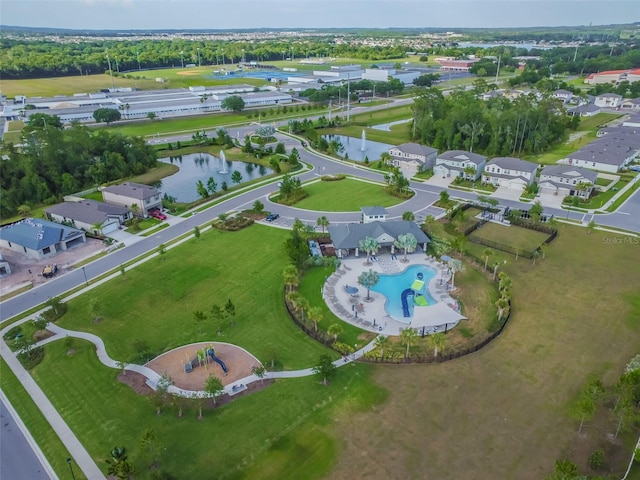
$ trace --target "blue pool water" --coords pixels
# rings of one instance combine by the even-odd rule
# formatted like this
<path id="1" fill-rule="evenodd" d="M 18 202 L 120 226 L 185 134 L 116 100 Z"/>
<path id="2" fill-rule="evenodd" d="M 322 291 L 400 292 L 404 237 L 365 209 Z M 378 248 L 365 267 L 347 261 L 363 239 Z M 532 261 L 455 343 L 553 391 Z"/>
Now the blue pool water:
<path id="1" fill-rule="evenodd" d="M 423 307 L 416 307 L 412 296 L 407 297 L 410 316 L 405 318 L 403 311 L 402 298 L 402 292 L 410 287 L 418 277 L 418 273 L 422 273 L 424 285 L 417 293 L 423 294 L 429 305 L 433 305 L 437 302 L 429 295 L 428 286 L 431 279 L 435 277 L 436 271 L 429 267 L 421 265 L 415 265 L 408 268 L 403 273 L 390 275 L 381 273 L 379 283 L 370 289 L 386 296 L 387 300 L 385 307 L 386 312 L 393 318 L 398 321 L 406 323 L 410 323 L 413 313 L 413 309 Z"/>

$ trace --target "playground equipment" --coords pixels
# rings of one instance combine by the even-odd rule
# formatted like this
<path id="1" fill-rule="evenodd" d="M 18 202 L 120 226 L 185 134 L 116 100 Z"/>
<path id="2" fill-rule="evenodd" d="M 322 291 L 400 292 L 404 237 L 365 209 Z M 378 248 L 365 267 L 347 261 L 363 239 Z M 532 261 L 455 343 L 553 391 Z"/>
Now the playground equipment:
<path id="1" fill-rule="evenodd" d="M 410 288 L 403 290 L 401 294 L 401 301 L 403 313 L 403 317 L 407 318 L 411 316 L 408 298 L 409 296 L 413 297 L 413 303 L 418 306 L 427 306 L 428 304 L 427 299 L 419 292 L 424 288 L 425 284 L 423 280 L 424 276 L 421 272 L 418 272 L 415 279 Z"/>
<path id="2" fill-rule="evenodd" d="M 220 358 L 215 355 L 215 351 L 211 345 L 207 348 L 205 347 L 197 351 L 195 357 L 191 359 L 187 356 L 187 361 L 183 366 L 186 373 L 191 373 L 195 367 L 202 366 L 207 367 L 209 363 L 209 358 L 214 362 L 218 364 L 222 369 L 225 375 L 228 373 L 228 369 L 226 365 Z"/>

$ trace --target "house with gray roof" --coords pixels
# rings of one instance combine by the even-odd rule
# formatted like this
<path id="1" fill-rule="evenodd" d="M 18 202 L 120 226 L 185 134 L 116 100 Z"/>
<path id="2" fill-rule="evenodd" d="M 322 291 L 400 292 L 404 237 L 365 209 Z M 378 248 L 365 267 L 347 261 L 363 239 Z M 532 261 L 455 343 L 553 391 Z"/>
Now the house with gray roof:
<path id="1" fill-rule="evenodd" d="M 585 198 L 589 198 L 593 190 L 597 177 L 597 172 L 570 165 L 550 165 L 544 167 L 540 175 L 539 185 L 540 189 L 540 193 L 549 193 L 563 197 L 573 195 Z"/>
<path id="2" fill-rule="evenodd" d="M 622 126 L 627 127 L 640 127 L 640 113 L 636 114 L 632 114 L 628 119 L 623 122 Z"/>
<path id="3" fill-rule="evenodd" d="M 104 202 L 110 204 L 130 208 L 137 215 L 145 218 L 149 216 L 149 211 L 156 209 L 162 209 L 162 203 L 161 192 L 155 188 L 146 185 L 129 182 L 126 182 L 121 184 L 105 187 L 101 190 Z"/>
<path id="4" fill-rule="evenodd" d="M 572 116 L 576 116 L 587 117 L 593 116 L 601 112 L 601 108 L 593 104 L 584 104 L 578 106 L 572 107 L 567 109 L 567 113 Z"/>
<path id="5" fill-rule="evenodd" d="M 612 173 L 616 173 L 633 161 L 640 155 L 640 133 L 633 128 L 623 127 L 617 128 L 608 128 L 605 134 L 578 150 L 566 156 L 565 162 L 571 165 Z"/>
<path id="6" fill-rule="evenodd" d="M 92 200 L 84 199 L 80 201 L 67 201 L 45 209 L 45 213 L 48 219 L 60 223 L 90 232 L 106 235 L 118 229 L 123 223 L 132 218 L 131 210 L 127 207 L 109 204 Z"/>
<path id="7" fill-rule="evenodd" d="M 632 99 L 627 99 L 623 100 L 620 106 L 620 109 L 625 111 L 629 111 L 636 112 L 640 111 L 640 97 Z"/>
<path id="8" fill-rule="evenodd" d="M 388 211 L 384 207 L 376 206 L 371 207 L 361 207 L 362 215 L 362 223 L 369 223 L 375 221 L 385 221 L 388 214 Z"/>
<path id="9" fill-rule="evenodd" d="M 412 233 L 425 252 L 430 239 L 414 222 L 400 220 L 398 221 L 375 221 L 367 223 L 335 225 L 329 225 L 328 231 L 337 254 L 339 258 L 347 257 L 353 250 L 355 257 L 359 256 L 360 241 L 368 237 L 374 238 L 382 248 L 388 248 L 391 254 L 395 253 L 395 248 L 394 243 L 400 235 Z"/>
<path id="10" fill-rule="evenodd" d="M 68 226 L 41 219 L 28 218 L 6 226 L 0 229 L 0 247 L 7 248 L 23 254 L 30 258 L 41 259 L 54 256 L 57 252 L 67 250 L 73 247 L 86 242 L 85 232 Z"/>
<path id="11" fill-rule="evenodd" d="M 612 93 L 605 93 L 595 97 L 594 103 L 597 106 L 605 108 L 616 108 L 620 106 L 622 102 L 623 97 L 620 95 Z"/>
<path id="12" fill-rule="evenodd" d="M 485 165 L 483 176 L 483 182 L 498 186 L 506 186 L 510 188 L 522 190 L 535 182 L 538 164 L 512 157 L 495 157 Z"/>
<path id="13" fill-rule="evenodd" d="M 554 91 L 552 95 L 554 98 L 558 98 L 564 102 L 568 102 L 572 99 L 573 95 L 573 92 L 563 89 L 559 89 L 555 91 Z"/>
<path id="14" fill-rule="evenodd" d="M 391 157 L 390 163 L 394 166 L 413 173 L 413 174 L 433 168 L 437 155 L 437 149 L 416 143 L 408 142 L 391 148 L 388 152 Z"/>
<path id="15" fill-rule="evenodd" d="M 459 150 L 447 151 L 437 155 L 436 159 L 436 163 L 434 167 L 434 175 L 440 175 L 444 178 L 445 177 L 453 176 L 476 180 L 481 176 L 485 166 L 487 157 L 475 153 Z M 474 169 L 472 174 L 466 173 L 466 170 Z"/>

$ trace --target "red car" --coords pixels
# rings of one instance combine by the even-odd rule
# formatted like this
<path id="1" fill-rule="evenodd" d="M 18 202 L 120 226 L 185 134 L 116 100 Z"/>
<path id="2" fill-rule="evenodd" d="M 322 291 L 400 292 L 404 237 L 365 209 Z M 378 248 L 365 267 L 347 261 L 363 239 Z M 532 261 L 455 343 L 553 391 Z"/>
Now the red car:
<path id="1" fill-rule="evenodd" d="M 153 209 L 155 210 L 151 210 L 149 213 L 152 217 L 157 219 L 160 220 L 166 220 L 167 218 L 165 214 L 163 213 L 158 209 Z"/>

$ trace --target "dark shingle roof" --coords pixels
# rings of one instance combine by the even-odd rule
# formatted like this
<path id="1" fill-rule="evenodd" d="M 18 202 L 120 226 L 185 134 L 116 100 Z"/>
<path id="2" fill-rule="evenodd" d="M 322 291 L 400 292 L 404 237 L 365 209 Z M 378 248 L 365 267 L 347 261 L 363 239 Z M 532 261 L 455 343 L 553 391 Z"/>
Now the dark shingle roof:
<path id="1" fill-rule="evenodd" d="M 20 245 L 33 250 L 39 250 L 52 245 L 61 241 L 67 240 L 82 234 L 83 232 L 74 228 L 41 219 L 28 218 L 0 229 L 0 238 L 7 241 Z"/>
<path id="2" fill-rule="evenodd" d="M 430 147 L 418 144 L 419 143 L 408 142 L 410 143 L 404 143 L 395 147 L 403 152 L 411 154 L 422 155 L 427 156 L 434 153 L 437 153 L 437 149 Z"/>
<path id="3" fill-rule="evenodd" d="M 126 182 L 121 184 L 106 187 L 101 191 L 104 191 L 131 198 L 135 198 L 141 200 L 151 197 L 160 193 L 156 188 L 141 184 Z"/>
<path id="4" fill-rule="evenodd" d="M 366 215 L 368 216 L 375 215 L 387 215 L 388 211 L 383 207 L 377 206 L 370 206 L 372 207 L 366 206 L 368 207 L 361 207 L 361 211 Z"/>
<path id="5" fill-rule="evenodd" d="M 513 157 L 496 157 L 488 162 L 487 167 L 492 165 L 496 165 L 504 169 L 514 170 L 528 172 L 534 172 L 538 169 L 538 165 L 532 162 L 526 161 Z M 487 172 L 488 176 L 492 173 Z"/>
<path id="6" fill-rule="evenodd" d="M 597 178 L 597 173 L 594 171 L 570 165 L 548 165 L 550 166 L 545 166 L 541 173 L 541 177 L 545 175 L 555 176 L 573 179 L 577 177 L 582 177 L 594 183 Z"/>
<path id="7" fill-rule="evenodd" d="M 126 215 L 129 211 L 128 207 L 123 207 L 90 200 L 84 200 L 80 202 L 66 202 L 49 207 L 45 211 L 49 213 L 93 225 L 93 224 L 102 223 L 110 216 L 115 216 Z"/>
<path id="8" fill-rule="evenodd" d="M 431 242 L 429 238 L 415 223 L 407 221 L 399 220 L 400 221 L 375 222 L 360 224 L 352 224 L 329 226 L 328 230 L 335 248 L 349 249 L 359 247 L 359 242 L 366 237 L 378 238 L 385 233 L 395 239 L 401 234 L 412 233 L 416 238 L 419 243 Z"/>
<path id="9" fill-rule="evenodd" d="M 438 159 L 450 160 L 455 161 L 470 161 L 477 165 L 478 165 L 486 161 L 486 157 L 482 155 L 466 151 L 458 150 L 444 152 L 438 155 Z"/>

